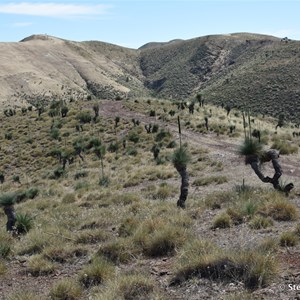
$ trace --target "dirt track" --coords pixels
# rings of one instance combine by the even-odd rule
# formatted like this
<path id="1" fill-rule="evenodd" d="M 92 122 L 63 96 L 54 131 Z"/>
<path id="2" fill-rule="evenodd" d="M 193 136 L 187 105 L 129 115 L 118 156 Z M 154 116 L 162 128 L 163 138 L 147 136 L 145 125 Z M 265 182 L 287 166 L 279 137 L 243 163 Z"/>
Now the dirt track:
<path id="1" fill-rule="evenodd" d="M 249 171 L 245 176 L 254 178 L 251 169 L 244 166 L 243 158 L 238 155 L 237 151 L 239 144 L 241 141 L 223 136 L 218 136 L 214 133 L 204 134 L 199 133 L 186 129 L 182 128 L 182 134 L 183 140 L 188 141 L 188 143 L 201 147 L 208 148 L 211 156 L 217 160 L 221 160 L 225 165 L 229 174 L 234 175 L 232 174 L 239 175 L 235 177 L 240 179 L 238 176 L 241 175 L 241 167 L 244 174 L 246 169 Z M 173 124 L 167 123 L 154 117 L 150 117 L 143 114 L 131 111 L 122 104 L 122 101 L 101 101 L 100 109 L 102 114 L 108 117 L 112 117 L 113 118 L 117 116 L 130 120 L 134 118 L 145 124 L 153 123 L 154 121 L 162 127 L 167 128 L 176 136 L 178 136 L 178 129 L 177 124 Z M 300 159 L 299 154 L 291 156 L 281 156 L 280 161 L 283 171 L 282 179 L 284 182 L 289 181 L 293 181 L 296 189 L 298 189 L 300 194 L 300 183 L 298 183 L 300 176 Z M 273 169 L 268 166 L 265 167 L 265 172 L 273 174 Z"/>

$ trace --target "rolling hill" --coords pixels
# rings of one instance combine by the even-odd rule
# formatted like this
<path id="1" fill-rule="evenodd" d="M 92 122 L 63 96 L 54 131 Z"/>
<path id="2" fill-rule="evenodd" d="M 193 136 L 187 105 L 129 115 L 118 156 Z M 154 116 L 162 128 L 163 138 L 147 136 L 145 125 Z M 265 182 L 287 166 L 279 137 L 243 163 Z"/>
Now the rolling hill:
<path id="1" fill-rule="evenodd" d="M 226 35 L 214 35 L 185 40 L 175 40 L 164 43 L 148 43 L 138 49 L 131 49 L 97 41 L 76 42 L 43 35 L 34 35 L 15 43 L 0 43 L 0 97 L 4 107 L 26 105 L 57 98 L 68 100 L 74 98 L 85 99 L 89 96 L 101 99 L 110 99 L 146 96 L 183 100 L 190 99 L 201 93 L 206 102 L 248 108 L 255 113 L 269 114 L 276 117 L 283 113 L 288 120 L 297 121 L 300 115 L 299 103 L 300 99 L 299 80 L 300 59 L 299 42 L 270 36 L 247 33 L 237 33 Z"/>

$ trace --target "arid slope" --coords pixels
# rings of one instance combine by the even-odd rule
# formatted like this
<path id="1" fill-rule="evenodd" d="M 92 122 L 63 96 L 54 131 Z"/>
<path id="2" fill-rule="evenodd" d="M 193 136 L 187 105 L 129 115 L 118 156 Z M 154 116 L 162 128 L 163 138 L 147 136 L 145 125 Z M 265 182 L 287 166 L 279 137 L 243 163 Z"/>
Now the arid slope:
<path id="1" fill-rule="evenodd" d="M 179 39 L 164 43 L 148 43 L 138 49 L 131 49 L 97 41 L 74 42 L 43 35 L 34 35 L 16 43 L 0 43 L 0 100 L 13 106 L 26 103 L 59 98 L 64 99 L 93 97 L 104 99 L 111 99 L 142 96 L 153 96 L 178 100 L 186 100 L 195 97 L 198 93 L 202 94 L 206 102 L 248 108 L 252 111 L 276 116 L 283 114 L 289 119 L 296 121 L 300 115 L 299 105 L 300 97 L 299 84 L 300 54 L 299 41 L 283 40 L 270 36 L 246 33 L 214 35 L 185 40 Z"/>

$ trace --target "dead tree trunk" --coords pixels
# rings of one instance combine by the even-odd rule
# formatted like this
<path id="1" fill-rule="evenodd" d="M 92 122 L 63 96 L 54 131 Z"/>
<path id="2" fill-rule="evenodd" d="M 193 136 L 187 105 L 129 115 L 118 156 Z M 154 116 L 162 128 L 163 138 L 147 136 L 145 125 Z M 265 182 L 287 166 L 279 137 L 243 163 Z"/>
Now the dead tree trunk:
<path id="1" fill-rule="evenodd" d="M 4 206 L 4 212 L 7 217 L 7 221 L 6 226 L 7 231 L 12 231 L 14 230 L 14 226 L 16 221 L 16 217 L 14 207 L 13 205 L 7 205 L 9 206 Z"/>

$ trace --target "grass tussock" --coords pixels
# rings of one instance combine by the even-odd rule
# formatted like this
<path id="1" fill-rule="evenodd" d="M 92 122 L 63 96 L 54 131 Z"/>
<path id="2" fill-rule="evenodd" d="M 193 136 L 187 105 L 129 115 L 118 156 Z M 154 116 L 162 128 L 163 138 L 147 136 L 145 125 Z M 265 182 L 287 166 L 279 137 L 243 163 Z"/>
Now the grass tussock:
<path id="1" fill-rule="evenodd" d="M 299 214 L 296 207 L 286 199 L 282 197 L 278 197 L 278 198 L 274 200 L 271 202 L 266 203 L 264 210 L 266 211 L 267 215 L 273 218 L 274 220 L 279 221 L 292 221 L 297 220 Z"/>
<path id="2" fill-rule="evenodd" d="M 277 273 L 277 267 L 274 252 L 273 252 L 266 248 L 240 249 L 237 251 L 226 251 L 222 250 L 208 241 L 195 240 L 192 244 L 186 245 L 178 255 L 178 260 L 175 269 L 175 275 L 171 281 L 171 285 L 175 285 L 180 284 L 189 279 L 195 277 L 207 278 L 212 280 L 230 282 L 233 280 L 238 281 L 242 281 L 247 289 L 254 289 L 266 286 L 274 277 Z"/>
<path id="3" fill-rule="evenodd" d="M 212 227 L 213 229 L 222 228 L 227 228 L 231 227 L 232 221 L 232 220 L 229 214 L 225 213 L 222 213 L 214 218 L 213 221 Z"/>
<path id="4" fill-rule="evenodd" d="M 117 276 L 115 280 L 108 282 L 107 286 L 99 292 L 95 294 L 93 299 L 98 300 L 127 300 L 142 299 L 140 300 L 155 299 L 166 300 L 169 298 L 161 291 L 157 287 L 155 283 L 147 274 L 139 273 L 130 273 Z"/>
<path id="5" fill-rule="evenodd" d="M 23 255 L 27 254 L 29 255 L 41 253 L 45 247 L 50 245 L 51 239 L 49 239 L 49 236 L 43 233 L 39 230 L 35 230 L 35 229 L 31 231 L 23 238 L 23 243 L 17 247 L 17 252 L 19 255 Z"/>
<path id="6" fill-rule="evenodd" d="M 1 259 L 0 262 L 0 276 L 4 275 L 7 271 L 7 269 L 5 264 Z"/>
<path id="7" fill-rule="evenodd" d="M 44 249 L 42 253 L 43 256 L 47 259 L 54 262 L 61 263 L 71 262 L 78 258 L 86 256 L 88 253 L 87 249 L 84 248 L 79 246 L 68 245 L 64 244 L 65 245 L 53 245 Z"/>
<path id="8" fill-rule="evenodd" d="M 118 290 L 120 294 L 120 296 L 127 300 L 132 299 L 150 299 L 154 291 L 155 287 L 155 283 L 147 276 L 147 277 L 143 275 L 138 274 L 138 275 L 133 274 L 131 275 L 126 275 L 121 277 L 118 282 Z"/>
<path id="9" fill-rule="evenodd" d="M 218 221 L 219 218 L 222 223 L 222 217 L 229 215 L 231 220 L 232 224 L 237 225 L 248 221 L 250 228 L 257 229 L 266 228 L 273 225 L 273 221 L 295 221 L 298 217 L 298 212 L 296 206 L 289 202 L 288 198 L 285 197 L 284 194 L 277 191 L 264 192 L 249 188 L 240 190 L 235 195 L 231 202 L 223 204 L 227 206 L 225 215 L 224 214 L 216 217 L 214 221 Z M 222 207 L 216 202 L 212 202 L 215 206 L 218 205 L 216 208 Z M 231 223 L 227 216 L 227 224 Z"/>
<path id="10" fill-rule="evenodd" d="M 212 209 L 219 209 L 222 207 L 226 206 L 235 201 L 236 197 L 236 193 L 235 193 L 231 191 L 219 192 L 213 192 L 207 195 L 204 199 L 204 203 L 205 207 Z"/>
<path id="11" fill-rule="evenodd" d="M 257 215 L 253 217 L 249 223 L 249 227 L 253 229 L 264 229 L 273 225 L 274 222 L 273 221 L 270 217 L 266 217 Z"/>
<path id="12" fill-rule="evenodd" d="M 291 247 L 296 246 L 299 242 L 299 237 L 294 233 L 296 232 L 288 231 L 287 232 L 283 232 L 280 236 L 279 241 L 280 246 L 285 247 Z"/>
<path id="13" fill-rule="evenodd" d="M 12 236 L 5 232 L 0 232 L 0 260 L 8 257 L 12 249 L 13 244 L 13 240 Z"/>
<path id="14" fill-rule="evenodd" d="M 281 155 L 288 155 L 298 153 L 298 149 L 299 149 L 297 145 L 291 143 L 286 141 L 287 140 L 276 139 L 275 138 L 271 147 L 273 149 L 277 149 Z"/>
<path id="15" fill-rule="evenodd" d="M 77 281 L 70 279 L 62 279 L 53 285 L 50 290 L 49 295 L 51 299 L 56 300 L 63 300 L 67 299 L 72 300 L 77 300 L 81 299 L 83 292 L 81 287 Z"/>
<path id="16" fill-rule="evenodd" d="M 51 274 L 56 270 L 57 266 L 52 262 L 44 258 L 42 255 L 38 254 L 39 255 L 35 255 L 31 256 L 28 263 L 27 272 L 33 275 L 34 276 L 43 276 Z"/>
<path id="17" fill-rule="evenodd" d="M 210 176 L 208 177 L 204 177 L 196 179 L 193 183 L 194 186 L 204 186 L 212 184 L 222 184 L 228 182 L 228 180 L 226 176 Z"/>
<path id="18" fill-rule="evenodd" d="M 99 251 L 98 249 L 97 255 L 105 257 L 107 259 L 112 262 L 116 264 L 123 263 L 127 263 L 129 262 L 140 255 L 140 250 L 134 246 L 131 239 L 127 238 L 118 238 L 118 239 L 110 241 L 106 243 L 101 245 Z"/>
<path id="19" fill-rule="evenodd" d="M 34 292 L 27 291 L 21 290 L 23 291 L 16 291 L 7 295 L 7 300 L 46 300 L 46 298 L 35 294 Z"/>
<path id="20" fill-rule="evenodd" d="M 100 256 L 97 256 L 92 260 L 90 264 L 86 266 L 80 271 L 79 276 L 79 281 L 84 287 L 88 288 L 92 286 L 98 285 L 109 279 L 113 276 L 114 272 L 114 266 L 108 261 L 104 258 Z"/>

